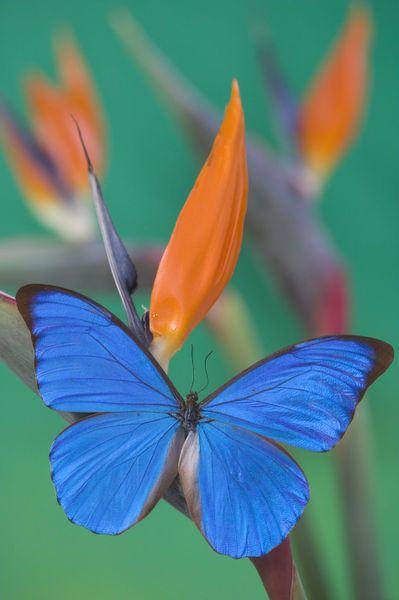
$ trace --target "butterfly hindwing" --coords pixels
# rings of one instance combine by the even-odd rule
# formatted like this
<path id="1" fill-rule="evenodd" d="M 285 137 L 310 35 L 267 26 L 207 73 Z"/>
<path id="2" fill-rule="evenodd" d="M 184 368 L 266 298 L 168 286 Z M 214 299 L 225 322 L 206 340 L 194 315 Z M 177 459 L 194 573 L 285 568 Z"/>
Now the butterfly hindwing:
<path id="1" fill-rule="evenodd" d="M 59 502 L 70 520 L 96 533 L 116 535 L 133 525 L 147 514 L 167 489 L 177 474 L 177 464 L 184 437 L 180 424 L 177 420 L 167 415 L 147 413 L 131 413 L 127 412 L 96 415 L 82 420 L 63 431 L 54 441 L 50 454 L 52 477 Z"/>
<path id="2" fill-rule="evenodd" d="M 183 489 L 192 518 L 211 546 L 218 552 L 235 558 L 264 555 L 283 541 L 302 514 L 309 497 L 308 483 L 302 471 L 290 456 L 278 446 L 253 433 L 215 421 L 199 424 L 196 431 L 190 433 L 184 444 L 179 463 L 179 473 Z"/>
<path id="3" fill-rule="evenodd" d="M 393 358 L 393 350 L 388 344 L 371 338 L 352 336 L 332 336 L 310 340 L 294 345 L 252 366 L 218 390 L 202 403 L 202 413 L 204 417 L 244 428 L 281 442 L 298 446 L 315 451 L 325 451 L 335 446 L 351 422 L 356 406 L 371 383 L 386 370 Z"/>
<path id="4" fill-rule="evenodd" d="M 35 352 L 37 383 L 42 397 L 47 406 L 60 411 L 81 412 L 115 412 L 143 410 L 163 413 L 178 409 L 180 405 L 180 397 L 170 381 L 145 348 L 136 340 L 121 322 L 104 308 L 77 293 L 50 286 L 31 285 L 20 289 L 17 295 L 18 308 L 30 329 Z"/>

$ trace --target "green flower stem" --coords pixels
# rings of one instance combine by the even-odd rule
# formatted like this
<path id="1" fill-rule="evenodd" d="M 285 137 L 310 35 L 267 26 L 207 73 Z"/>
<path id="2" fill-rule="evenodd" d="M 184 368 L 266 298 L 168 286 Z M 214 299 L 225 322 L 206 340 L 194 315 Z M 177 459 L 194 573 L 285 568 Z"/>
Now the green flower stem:
<path id="1" fill-rule="evenodd" d="M 383 579 L 381 573 L 374 516 L 371 498 L 373 463 L 373 439 L 372 439 L 369 407 L 362 403 L 357 412 L 356 417 L 347 434 L 334 452 L 337 470 L 340 481 L 343 498 L 343 507 L 345 520 L 347 543 L 349 549 L 351 576 L 353 584 L 353 597 L 357 600 L 382 600 L 387 597 L 383 592 Z"/>
<path id="2" fill-rule="evenodd" d="M 281 544 L 272 550 L 269 554 L 259 557 L 251 559 L 259 575 L 270 600 L 307 600 L 307 598 L 298 573 L 293 560 L 292 555 L 289 538 L 286 538 Z"/>

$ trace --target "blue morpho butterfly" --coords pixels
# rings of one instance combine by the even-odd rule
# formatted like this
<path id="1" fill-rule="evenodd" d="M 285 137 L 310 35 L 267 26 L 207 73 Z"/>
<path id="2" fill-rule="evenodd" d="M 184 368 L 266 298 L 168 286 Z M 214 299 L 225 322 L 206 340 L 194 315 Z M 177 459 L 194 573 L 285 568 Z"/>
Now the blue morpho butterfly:
<path id="1" fill-rule="evenodd" d="M 331 336 L 298 343 L 256 363 L 199 403 L 197 393 L 189 393 L 185 401 L 149 352 L 114 315 L 88 298 L 60 288 L 31 285 L 21 288 L 17 295 L 18 308 L 30 329 L 35 349 L 37 383 L 45 404 L 53 409 L 81 413 L 95 413 L 70 426 L 55 439 L 50 454 L 52 477 L 59 502 L 70 520 L 96 533 L 119 534 L 145 517 L 165 492 L 178 473 L 191 516 L 211 546 L 218 552 L 237 558 L 264 555 L 285 538 L 300 517 L 309 498 L 309 487 L 303 471 L 277 441 L 316 451 L 330 450 L 345 432 L 366 389 L 391 363 L 394 351 L 388 344 L 371 338 L 351 336 Z"/>

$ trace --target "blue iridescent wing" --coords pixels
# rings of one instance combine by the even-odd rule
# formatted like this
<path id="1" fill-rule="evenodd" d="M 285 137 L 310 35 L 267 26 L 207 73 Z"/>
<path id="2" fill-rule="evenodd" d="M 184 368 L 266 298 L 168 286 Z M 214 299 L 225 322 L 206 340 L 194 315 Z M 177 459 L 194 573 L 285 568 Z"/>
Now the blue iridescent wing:
<path id="1" fill-rule="evenodd" d="M 309 498 L 308 483 L 301 469 L 287 453 L 275 444 L 245 430 L 214 421 L 200 423 L 195 433 L 190 433 L 183 447 L 179 463 L 179 474 L 191 516 L 213 549 L 220 553 L 236 558 L 266 554 L 284 540 L 301 515 Z"/>
<path id="2" fill-rule="evenodd" d="M 115 535 L 124 531 L 146 516 L 167 489 L 177 474 L 177 464 L 184 437 L 179 421 L 165 414 L 137 413 L 111 413 L 92 416 L 84 419 L 66 429 L 58 436 L 53 444 L 50 455 L 53 481 L 56 489 L 58 501 L 71 521 L 96 533 Z"/>
<path id="3" fill-rule="evenodd" d="M 202 406 L 203 417 L 239 426 L 278 441 L 316 451 L 327 451 L 338 442 L 351 422 L 356 406 L 369 386 L 387 369 L 393 358 L 393 349 L 386 343 L 371 338 L 352 336 L 331 336 L 306 341 L 289 347 L 249 368 L 203 401 Z"/>
<path id="4" fill-rule="evenodd" d="M 17 305 L 31 332 L 35 353 L 37 383 L 42 397 L 47 406 L 60 411 L 81 412 L 99 412 L 146 411 L 166 413 L 177 410 L 181 404 L 180 396 L 166 375 L 148 352 L 132 335 L 122 322 L 104 308 L 89 299 L 74 292 L 48 286 L 29 285 L 20 289 L 17 295 Z"/>

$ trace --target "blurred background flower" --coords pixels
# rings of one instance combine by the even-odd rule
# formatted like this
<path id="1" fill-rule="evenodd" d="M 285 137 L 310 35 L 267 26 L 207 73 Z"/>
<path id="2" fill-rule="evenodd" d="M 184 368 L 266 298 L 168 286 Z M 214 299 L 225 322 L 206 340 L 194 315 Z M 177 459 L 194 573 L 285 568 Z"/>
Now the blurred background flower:
<path id="1" fill-rule="evenodd" d="M 72 36 L 72 34 L 55 37 L 55 47 L 59 82 L 56 86 L 36 70 L 22 78 L 30 119 L 30 127 L 26 127 L 16 116 L 10 105 L 4 99 L 0 103 L 0 131 L 6 156 L 24 197 L 39 220 L 66 240 L 72 242 L 87 242 L 95 236 L 95 230 L 92 209 L 88 199 L 88 185 L 86 167 L 81 148 L 71 116 L 79 122 L 98 173 L 103 173 L 105 161 L 105 136 L 103 118 L 90 73 Z"/>
<path id="2" fill-rule="evenodd" d="M 344 154 L 357 132 L 360 120 L 363 115 L 368 74 L 368 49 L 371 31 L 371 19 L 368 8 L 355 4 L 351 8 L 346 22 L 332 50 L 320 69 L 306 93 L 298 114 L 298 140 L 302 158 L 312 171 L 314 177 L 322 184 Z"/>

